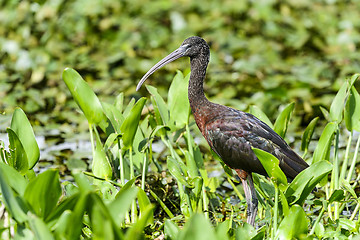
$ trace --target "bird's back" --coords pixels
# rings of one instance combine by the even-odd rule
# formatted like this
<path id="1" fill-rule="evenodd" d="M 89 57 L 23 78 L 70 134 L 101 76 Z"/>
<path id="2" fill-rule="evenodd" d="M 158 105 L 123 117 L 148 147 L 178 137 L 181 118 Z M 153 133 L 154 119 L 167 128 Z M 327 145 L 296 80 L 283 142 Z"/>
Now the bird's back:
<path id="1" fill-rule="evenodd" d="M 252 147 L 261 149 L 272 154 L 280 160 L 279 165 L 287 177 L 292 179 L 309 165 L 298 155 L 293 151 L 283 139 L 266 124 L 252 115 L 227 107 L 213 103 L 208 102 L 208 106 L 193 111 L 197 124 L 203 135 L 206 139 L 210 146 L 221 158 L 229 167 L 236 169 L 241 169 L 247 172 L 255 172 L 267 176 L 266 172 L 262 165 L 252 150 Z"/>

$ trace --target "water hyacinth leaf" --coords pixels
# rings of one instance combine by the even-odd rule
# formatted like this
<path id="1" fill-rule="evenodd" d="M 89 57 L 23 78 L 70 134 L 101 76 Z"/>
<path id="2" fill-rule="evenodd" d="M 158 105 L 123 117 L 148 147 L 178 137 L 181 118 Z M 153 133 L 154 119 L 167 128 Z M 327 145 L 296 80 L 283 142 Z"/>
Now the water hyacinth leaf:
<path id="1" fill-rule="evenodd" d="M 260 149 L 254 148 L 252 148 L 252 149 L 257 157 L 259 159 L 270 178 L 274 181 L 274 183 L 281 187 L 281 185 L 286 186 L 287 186 L 287 180 L 285 175 L 279 166 L 279 161 L 276 157 L 271 154 Z"/>
<path id="2" fill-rule="evenodd" d="M 255 105 L 251 105 L 250 107 L 250 111 L 249 112 L 256 117 L 265 123 L 273 129 L 274 127 L 272 123 L 267 116 L 260 108 Z"/>
<path id="3" fill-rule="evenodd" d="M 11 188 L 15 190 L 19 195 L 23 195 L 25 191 L 27 184 L 27 182 L 23 176 L 17 171 L 12 167 L 8 165 L 1 162 L 0 163 L 0 175 L 2 175 Z"/>
<path id="4" fill-rule="evenodd" d="M 124 146 L 127 149 L 131 147 L 133 143 L 136 132 L 137 131 L 141 115 L 142 110 L 146 101 L 146 98 L 140 98 L 133 107 L 128 115 L 125 119 L 121 126 L 120 130 L 123 135 L 122 138 Z"/>
<path id="5" fill-rule="evenodd" d="M 37 162 L 38 162 L 40 155 L 40 151 L 37 143 L 35 137 L 33 130 L 29 121 L 26 115 L 22 109 L 20 108 L 16 108 L 12 117 L 11 123 L 11 127 L 10 128 L 15 132 L 21 143 L 24 148 L 25 152 L 27 156 L 28 164 L 28 169 L 32 169 Z"/>
<path id="6" fill-rule="evenodd" d="M 211 225 L 209 221 L 205 218 L 203 214 L 194 214 L 185 225 L 183 229 L 179 234 L 177 239 L 182 240 L 194 240 L 203 239 L 212 240 L 216 240 L 216 235 L 214 229 Z"/>
<path id="7" fill-rule="evenodd" d="M 344 82 L 333 100 L 333 101 L 330 107 L 330 120 L 334 122 L 339 123 L 342 121 L 343 115 L 344 105 L 347 93 L 346 94 L 347 86 L 347 82 Z"/>
<path id="8" fill-rule="evenodd" d="M 277 235 L 276 239 L 284 240 L 291 239 L 301 239 L 306 236 L 308 229 L 308 221 L 306 217 L 306 214 L 301 206 L 297 205 L 293 205 L 290 209 L 288 215 L 286 215 L 280 224 L 276 235 Z"/>
<path id="9" fill-rule="evenodd" d="M 176 239 L 180 231 L 180 228 L 175 223 L 168 219 L 165 220 L 164 228 L 165 238 L 168 239 L 166 238 L 172 239 Z"/>
<path id="10" fill-rule="evenodd" d="M 8 164 L 24 175 L 28 170 L 28 161 L 26 153 L 24 148 L 20 140 L 17 135 L 11 128 L 7 128 L 7 130 L 6 130 L 8 134 L 10 144 L 9 149 L 10 147 L 10 156 L 8 159 Z"/>
<path id="11" fill-rule="evenodd" d="M 332 122 L 329 122 L 325 127 L 320 137 L 316 148 L 313 155 L 313 159 L 312 164 L 322 160 L 328 160 L 329 158 L 330 147 L 334 136 L 334 134 L 337 128 L 338 127 L 336 123 Z"/>
<path id="12" fill-rule="evenodd" d="M 350 90 L 350 94 L 347 100 L 345 107 L 345 111 L 344 116 L 346 127 L 349 131 L 353 131 L 354 130 L 360 132 L 360 96 L 356 89 L 352 86 Z"/>
<path id="13" fill-rule="evenodd" d="M 283 139 L 285 137 L 288 126 L 290 120 L 291 114 L 294 108 L 295 104 L 296 103 L 291 103 L 287 105 L 277 118 L 274 125 L 274 131 L 280 135 Z"/>
<path id="14" fill-rule="evenodd" d="M 44 172 L 40 174 L 29 182 L 24 194 L 24 197 L 31 207 L 36 214 L 38 216 L 44 219 L 49 215 L 56 205 L 61 195 L 61 190 L 58 170 L 49 169 Z"/>
<path id="15" fill-rule="evenodd" d="M 302 137 L 301 148 L 302 151 L 307 151 L 308 149 L 309 144 L 311 140 L 312 136 L 314 132 L 315 127 L 319 119 L 319 117 L 317 117 L 313 119 L 306 128 L 304 132 Z"/>
<path id="16" fill-rule="evenodd" d="M 35 234 L 35 239 L 44 240 L 49 240 L 54 239 L 53 235 L 50 230 L 47 226 L 44 221 L 33 214 L 31 214 L 29 218 L 29 223 L 30 227 Z"/>
<path id="17" fill-rule="evenodd" d="M 285 192 L 285 196 L 286 196 L 290 205 L 296 203 L 302 205 L 307 197 L 315 187 L 325 176 L 331 172 L 332 168 L 332 164 L 327 161 L 323 160 L 315 163 L 311 165 L 307 168 L 298 174 L 292 182 L 288 186 Z"/>
<path id="18" fill-rule="evenodd" d="M 162 97 L 160 95 L 155 87 L 148 85 L 146 85 L 146 87 L 148 91 L 153 97 L 155 101 L 156 105 L 154 108 L 156 107 L 161 117 L 163 125 L 169 125 L 169 112 L 166 104 Z"/>
<path id="19" fill-rule="evenodd" d="M 174 178 L 185 186 L 190 188 L 192 187 L 188 182 L 185 177 L 184 173 L 182 172 L 181 168 L 176 160 L 169 156 L 167 159 L 167 163 L 168 169 L 171 174 Z"/>
<path id="20" fill-rule="evenodd" d="M 147 195 L 144 190 L 139 187 L 137 187 L 138 189 L 137 200 L 138 198 L 138 203 L 140 211 L 140 215 L 142 215 L 145 211 L 148 205 L 152 204 L 151 203 Z M 152 224 L 154 222 L 153 213 L 151 213 L 149 218 L 148 219 L 148 223 L 147 221 L 146 225 Z"/>
<path id="21" fill-rule="evenodd" d="M 87 119 L 90 124 L 99 124 L 107 121 L 106 117 L 103 111 L 102 106 L 99 100 L 96 95 L 87 83 L 83 79 L 78 72 L 70 68 L 66 68 L 63 72 L 62 78 L 67 86 L 73 97 L 75 101 L 83 112 Z"/>
<path id="22" fill-rule="evenodd" d="M 18 197 L 16 197 L 7 180 L 3 171 L 3 168 L 0 168 L 0 186 L 2 197 L 2 202 L 4 203 L 7 210 L 16 221 L 20 223 L 24 222 L 28 219 L 27 214 L 26 214 L 28 210 L 25 208 L 25 204 L 22 202 L 22 198 Z"/>
<path id="23" fill-rule="evenodd" d="M 112 168 L 108 158 L 105 152 L 104 148 L 96 131 L 95 137 L 96 139 L 96 145 L 94 157 L 92 163 L 92 171 L 96 177 L 104 178 L 107 179 L 111 179 L 112 177 Z"/>
<path id="24" fill-rule="evenodd" d="M 172 127 L 176 127 L 177 130 L 185 126 L 188 122 L 190 114 L 190 105 L 187 97 L 188 87 L 188 82 L 190 77 L 189 73 L 185 78 L 179 70 L 176 75 L 172 81 L 168 93 L 168 108 L 170 111 L 170 119 L 171 119 L 170 123 Z"/>

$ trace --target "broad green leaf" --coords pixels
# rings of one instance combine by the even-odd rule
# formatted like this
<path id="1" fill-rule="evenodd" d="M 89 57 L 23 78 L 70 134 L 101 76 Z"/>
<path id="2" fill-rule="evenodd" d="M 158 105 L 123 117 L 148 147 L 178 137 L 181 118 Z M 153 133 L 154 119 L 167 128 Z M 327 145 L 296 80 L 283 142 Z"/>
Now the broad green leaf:
<path id="1" fill-rule="evenodd" d="M 276 235 L 277 235 L 276 239 L 284 240 L 293 239 L 301 239 L 307 235 L 308 229 L 308 222 L 309 222 L 306 217 L 306 214 L 300 205 L 294 205 L 290 208 L 288 216 L 287 214 L 280 224 Z"/>
<path id="2" fill-rule="evenodd" d="M 177 224 L 176 224 L 170 220 L 169 219 L 165 219 L 164 230 L 165 235 L 165 239 L 169 238 L 170 239 L 177 239 L 177 237 L 180 231 L 180 229 Z"/>
<path id="3" fill-rule="evenodd" d="M 188 84 L 190 75 L 189 73 L 185 78 L 180 71 L 178 71 L 172 82 L 168 92 L 168 108 L 170 111 L 170 117 L 171 121 L 169 122 L 172 127 L 177 127 L 173 129 L 179 129 L 185 126 L 185 124 L 188 124 L 190 113 L 190 106 L 189 101 L 187 96 L 188 88 Z"/>
<path id="4" fill-rule="evenodd" d="M 343 112 L 345 104 L 347 86 L 347 82 L 344 82 L 333 100 L 333 101 L 330 107 L 330 120 L 334 122 L 339 123 L 342 121 L 343 116 Z"/>
<path id="5" fill-rule="evenodd" d="M 283 191 L 279 191 L 281 202 L 281 204 L 284 217 L 285 216 L 289 213 L 289 205 L 285 195 Z"/>
<path id="6" fill-rule="evenodd" d="M 280 186 L 282 185 L 287 186 L 287 180 L 285 175 L 279 166 L 279 161 L 276 157 L 271 154 L 260 149 L 254 148 L 252 148 L 252 149 L 257 157 L 259 159 L 270 178 L 274 181 L 274 183 Z"/>
<path id="7" fill-rule="evenodd" d="M 88 203 L 90 199 L 90 195 L 89 192 L 83 192 L 80 196 L 72 212 L 70 218 L 70 222 L 73 224 L 68 225 L 65 232 L 66 238 L 64 239 L 80 239 L 81 231 L 83 227 L 83 218 L 85 211 L 88 206 Z"/>
<path id="8" fill-rule="evenodd" d="M 12 167 L 11 167 L 8 165 L 0 162 L 0 174 L 4 177 L 6 181 L 12 189 L 14 189 L 19 195 L 23 195 L 25 191 L 27 184 L 27 182 L 23 176 L 17 171 Z"/>
<path id="9" fill-rule="evenodd" d="M 49 215 L 56 205 L 61 195 L 61 190 L 58 170 L 50 169 L 40 174 L 35 178 L 31 180 L 25 190 L 24 197 L 31 207 L 36 215 L 44 219 Z"/>
<path id="10" fill-rule="evenodd" d="M 12 181 L 12 179 L 7 179 L 7 178 L 4 172 L 5 168 L 0 168 L 0 186 L 2 198 L 2 202 L 4 203 L 7 210 L 16 221 L 20 223 L 25 222 L 28 218 L 26 213 L 28 211 L 25 206 L 24 202 L 22 198 L 16 196 L 10 186 L 11 186 L 8 182 L 8 181 Z M 0 164 L 3 165 L 3 163 Z"/>
<path id="11" fill-rule="evenodd" d="M 31 214 L 29 218 L 29 223 L 30 227 L 35 234 L 36 239 L 41 240 L 49 240 L 54 239 L 54 238 L 50 230 L 47 226 L 43 220 L 32 214 Z"/>
<path id="12" fill-rule="evenodd" d="M 169 123 L 169 112 L 166 104 L 162 97 L 160 95 L 155 87 L 148 85 L 146 85 L 146 87 L 149 92 L 154 98 L 156 104 L 157 105 L 153 107 L 157 109 L 161 117 L 163 125 L 168 125 Z"/>
<path id="13" fill-rule="evenodd" d="M 253 238 L 256 234 L 256 229 L 255 231 L 254 227 L 247 223 L 243 223 L 245 224 L 241 227 L 238 227 L 236 230 L 236 240 L 249 240 Z"/>
<path id="14" fill-rule="evenodd" d="M 354 130 L 360 132 L 360 96 L 355 87 L 351 87 L 350 92 L 350 94 L 347 100 L 345 107 L 345 111 L 344 116 L 346 127 L 349 131 L 353 131 Z"/>
<path id="15" fill-rule="evenodd" d="M 314 132 L 315 127 L 319 119 L 319 117 L 317 117 L 313 119 L 306 128 L 304 132 L 302 137 L 301 148 L 302 151 L 307 151 L 308 149 L 309 144 L 311 140 L 312 136 Z"/>
<path id="16" fill-rule="evenodd" d="M 62 216 L 64 212 L 73 210 L 76 204 L 80 197 L 81 192 L 78 192 L 68 197 L 61 201 L 51 213 L 45 220 L 45 222 L 55 221 L 55 224 L 57 224 L 58 218 L 64 216 Z"/>
<path id="17" fill-rule="evenodd" d="M 32 169 L 37 162 L 38 162 L 40 155 L 40 151 L 37 143 L 35 137 L 33 130 L 29 121 L 27 117 L 21 108 L 16 108 L 13 115 L 11 122 L 11 129 L 15 132 L 21 143 L 24 148 L 25 152 L 27 156 L 28 164 L 28 169 Z"/>
<path id="18" fill-rule="evenodd" d="M 331 204 L 333 202 L 339 202 L 345 198 L 344 191 L 345 190 L 340 189 L 336 189 L 331 195 L 328 201 L 328 204 Z"/>
<path id="19" fill-rule="evenodd" d="M 88 179 L 84 174 L 80 172 L 81 173 L 73 173 L 73 176 L 77 185 L 79 188 L 80 192 L 85 193 L 87 193 L 94 190 L 94 189 L 93 185 L 91 185 Z"/>
<path id="20" fill-rule="evenodd" d="M 273 129 L 274 127 L 272 123 L 267 116 L 260 108 L 255 105 L 251 105 L 250 108 L 250 113 L 265 123 Z"/>
<path id="21" fill-rule="evenodd" d="M 357 222 L 346 218 L 340 218 L 339 221 L 339 226 L 343 229 L 350 231 L 348 232 L 358 233 L 359 229 L 359 227 L 357 223 L 355 223 Z"/>
<path id="22" fill-rule="evenodd" d="M 274 131 L 280 135 L 283 139 L 285 137 L 288 126 L 290 120 L 291 114 L 294 108 L 295 104 L 296 103 L 291 103 L 287 105 L 277 118 L 274 125 Z"/>
<path id="23" fill-rule="evenodd" d="M 179 235 L 177 239 L 182 240 L 197 240 L 201 239 L 212 240 L 216 240 L 216 235 L 214 229 L 208 220 L 201 214 L 194 214 L 186 223 L 183 229 L 181 230 Z"/>
<path id="24" fill-rule="evenodd" d="M 138 187 L 137 186 L 138 190 L 137 199 L 138 199 L 138 203 L 140 211 L 140 217 L 143 214 L 147 207 L 147 206 L 151 204 L 151 203 L 147 195 L 144 190 Z M 151 213 L 149 218 L 148 219 L 148 223 L 147 221 L 146 225 L 152 224 L 154 221 L 153 217 L 153 213 Z"/>
<path id="25" fill-rule="evenodd" d="M 326 125 L 321 135 L 316 148 L 313 155 L 313 159 L 312 164 L 322 160 L 328 160 L 329 156 L 330 147 L 334 136 L 334 134 L 337 128 L 337 124 L 333 122 L 331 122 Z"/>
<path id="26" fill-rule="evenodd" d="M 125 218 L 125 214 L 129 211 L 132 201 L 133 202 L 137 195 L 138 191 L 138 189 L 134 187 L 130 188 L 122 191 L 117 194 L 115 200 L 113 200 L 109 205 L 108 203 L 108 208 L 111 209 L 110 213 L 116 224 L 118 227 L 122 223 Z"/>
<path id="27" fill-rule="evenodd" d="M 225 221 L 221 222 L 220 221 L 216 227 L 216 233 L 217 239 L 219 239 L 228 240 L 229 238 L 228 233 L 231 228 L 231 224 L 230 219 L 226 219 Z"/>
<path id="28" fill-rule="evenodd" d="M 62 78 L 67 86 L 73 97 L 76 102 L 81 109 L 90 124 L 99 124 L 102 122 L 106 122 L 107 120 L 102 108 L 102 106 L 99 100 L 96 95 L 87 83 L 83 79 L 75 70 L 70 68 L 66 68 L 63 72 Z"/>
<path id="29" fill-rule="evenodd" d="M 57 240 L 58 239 L 66 239 L 66 230 L 67 226 L 73 224 L 71 221 L 71 212 L 70 210 L 66 210 L 62 212 L 62 213 L 56 221 L 54 225 L 51 229 L 54 231 Z"/>
<path id="30" fill-rule="evenodd" d="M 185 177 L 184 173 L 182 172 L 181 168 L 176 160 L 169 156 L 167 159 L 167 163 L 168 169 L 171 174 L 174 178 L 185 186 L 190 188 L 192 187 L 188 182 Z"/>
<path id="31" fill-rule="evenodd" d="M 23 175 L 28 171 L 28 161 L 26 153 L 24 148 L 20 140 L 17 135 L 11 128 L 7 128 L 7 130 L 6 130 L 8 134 L 10 144 L 9 149 L 10 147 L 10 157 L 8 157 L 8 164 L 14 168 L 18 171 Z"/>
<path id="32" fill-rule="evenodd" d="M 153 210 L 153 205 L 149 204 L 147 207 L 143 212 L 139 219 L 137 220 L 127 232 L 125 238 L 125 239 L 138 240 L 144 239 L 144 229 L 148 221 L 152 216 Z"/>
<path id="33" fill-rule="evenodd" d="M 105 114 L 110 121 L 116 133 L 121 133 L 120 128 L 124 120 L 124 118 L 121 112 L 114 106 L 110 104 L 104 102 L 103 104 L 102 102 L 102 106 Z"/>
<path id="34" fill-rule="evenodd" d="M 140 98 L 133 107 L 128 115 L 125 119 L 121 126 L 120 131 L 121 129 L 123 143 L 125 148 L 127 149 L 131 147 L 133 143 L 136 132 L 137 131 L 141 115 L 142 110 L 146 101 L 146 98 Z"/>
<path id="35" fill-rule="evenodd" d="M 92 171 L 94 175 L 101 178 L 110 179 L 112 178 L 112 168 L 110 164 L 109 160 L 105 152 L 104 148 L 96 131 L 95 130 L 96 145 L 95 152 L 92 164 Z"/>
<path id="36" fill-rule="evenodd" d="M 350 79 L 349 80 L 349 88 L 351 88 L 354 84 L 356 80 L 360 77 L 360 74 L 359 73 L 355 73 L 357 74 L 352 75 Z"/>
<path id="37" fill-rule="evenodd" d="M 312 165 L 298 174 L 292 182 L 288 186 L 285 192 L 285 196 L 286 196 L 290 204 L 296 203 L 302 205 L 307 197 L 315 187 L 325 176 L 331 172 L 332 168 L 332 164 L 327 161 L 323 160 L 312 164 Z"/>

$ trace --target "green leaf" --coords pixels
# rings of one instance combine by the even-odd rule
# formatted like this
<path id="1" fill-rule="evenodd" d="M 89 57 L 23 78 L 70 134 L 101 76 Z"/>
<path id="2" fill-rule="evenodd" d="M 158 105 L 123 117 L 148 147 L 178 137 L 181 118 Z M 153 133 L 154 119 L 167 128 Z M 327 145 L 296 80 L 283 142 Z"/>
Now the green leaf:
<path id="1" fill-rule="evenodd" d="M 334 122 L 339 123 L 342 121 L 343 115 L 344 105 L 346 97 L 347 83 L 348 82 L 344 82 L 333 100 L 333 101 L 330 107 L 330 120 Z"/>
<path id="2" fill-rule="evenodd" d="M 124 120 L 124 117 L 120 111 L 114 106 L 110 104 L 106 103 L 102 103 L 103 111 L 104 109 L 105 114 L 110 121 L 116 133 L 121 133 L 120 128 Z"/>
<path id="3" fill-rule="evenodd" d="M 260 108 L 255 105 L 251 105 L 250 108 L 250 113 L 265 123 L 273 129 L 274 127 L 272 123 L 267 116 Z"/>
<path id="4" fill-rule="evenodd" d="M 345 190 L 340 189 L 336 189 L 331 195 L 328 201 L 328 204 L 331 204 L 333 202 L 339 202 L 345 198 L 344 191 Z"/>
<path id="5" fill-rule="evenodd" d="M 329 122 L 324 129 L 322 134 L 321 135 L 316 148 L 313 155 L 313 160 L 312 162 L 313 164 L 319 161 L 324 160 L 328 160 L 330 148 L 334 135 L 335 132 L 337 128 L 337 124 L 333 122 Z"/>
<path id="6" fill-rule="evenodd" d="M 141 115 L 142 110 L 146 101 L 146 98 L 140 98 L 133 107 L 128 115 L 125 119 L 121 126 L 120 130 L 123 135 L 122 137 L 123 143 L 126 149 L 130 148 L 132 146 L 136 132 L 137 131 Z"/>
<path id="7" fill-rule="evenodd" d="M 190 188 L 192 187 L 188 182 L 185 177 L 184 173 L 182 171 L 180 166 L 176 160 L 170 156 L 167 159 L 167 163 L 168 169 L 171 174 L 174 178 L 185 186 Z"/>
<path id="8" fill-rule="evenodd" d="M 293 205 L 290 209 L 289 214 L 285 216 L 280 225 L 278 229 L 276 239 L 284 240 L 291 239 L 302 239 L 302 237 L 305 237 L 308 231 L 308 221 L 306 217 L 306 214 L 300 205 Z"/>
<path id="9" fill-rule="evenodd" d="M 4 172 L 4 168 L 0 167 L 0 186 L 2 197 L 2 202 L 4 203 L 7 210 L 16 221 L 20 223 L 25 222 L 28 218 L 26 214 L 28 210 L 27 209 L 22 198 L 16 196 L 13 191 L 10 187 L 10 185 L 7 181 L 13 181 L 10 179 L 6 179 L 6 176 Z"/>
<path id="10" fill-rule="evenodd" d="M 242 227 L 238 227 L 236 230 L 236 239 L 241 240 L 249 240 L 253 238 L 256 234 L 256 229 L 255 231 L 254 227 L 247 223 L 245 223 Z"/>
<path id="11" fill-rule="evenodd" d="M 158 111 L 161 117 L 162 123 L 162 124 L 160 123 L 159 125 L 169 125 L 169 112 L 165 102 L 158 92 L 156 88 L 152 86 L 148 85 L 146 85 L 146 87 L 150 94 L 154 97 L 155 101 L 154 109 Z"/>
<path id="12" fill-rule="evenodd" d="M 322 160 L 314 163 L 304 170 L 298 174 L 295 178 L 288 186 L 285 192 L 285 196 L 287 197 L 289 203 L 292 204 L 296 203 L 302 205 L 307 197 L 315 187 L 326 175 L 330 173 L 332 169 L 332 165 L 328 161 Z"/>
<path id="13" fill-rule="evenodd" d="M 356 130 L 356 131 L 360 132 L 360 96 L 355 87 L 351 87 L 350 92 L 350 94 L 347 100 L 345 107 L 344 119 L 345 119 L 346 128 L 350 131 Z"/>
<path id="14" fill-rule="evenodd" d="M 108 206 L 109 209 L 111 209 L 110 213 L 116 224 L 119 228 L 120 225 L 123 221 L 125 217 L 126 212 L 130 209 L 131 204 L 137 196 L 138 190 L 136 187 L 132 187 L 118 193 L 116 196 L 115 200 L 112 201 Z"/>
<path id="15" fill-rule="evenodd" d="M 98 131 L 95 131 L 96 145 L 95 152 L 92 164 L 92 171 L 94 175 L 101 178 L 110 179 L 112 178 L 112 168 L 103 146 L 100 140 L 100 138 L 97 132 Z"/>
<path id="16" fill-rule="evenodd" d="M 10 187 L 14 189 L 19 195 L 23 195 L 25 191 L 27 184 L 27 182 L 23 176 L 17 171 L 12 167 L 11 167 L 8 165 L 1 162 L 0 163 L 0 175 L 2 175 L 7 183 L 8 183 Z"/>
<path id="17" fill-rule="evenodd" d="M 165 239 L 176 239 L 180 231 L 180 228 L 175 223 L 168 219 L 165 219 L 164 230 L 165 235 Z"/>
<path id="18" fill-rule="evenodd" d="M 295 105 L 295 103 L 289 103 L 285 108 L 280 114 L 277 118 L 274 125 L 274 131 L 279 134 L 282 138 L 284 138 L 287 130 L 291 115 Z"/>
<path id="19" fill-rule="evenodd" d="M 349 80 L 349 87 L 352 87 L 354 83 L 360 76 L 360 74 L 359 73 L 355 73 L 357 74 L 352 75 L 350 79 Z"/>
<path id="20" fill-rule="evenodd" d="M 188 123 L 190 114 L 190 106 L 189 101 L 187 95 L 188 89 L 188 85 L 190 74 L 188 74 L 185 78 L 180 71 L 178 71 L 172 82 L 168 92 L 168 108 L 170 111 L 170 122 L 173 129 L 179 129 L 184 127 Z"/>
<path id="21" fill-rule="evenodd" d="M 17 135 L 11 128 L 7 128 L 7 130 L 6 130 L 8 134 L 10 144 L 9 149 L 10 147 L 10 156 L 8 159 L 8 164 L 14 168 L 18 171 L 23 175 L 28 171 L 28 161 L 26 153 L 22 144 Z"/>
<path id="22" fill-rule="evenodd" d="M 144 213 L 148 205 L 152 204 L 151 203 L 147 195 L 144 190 L 139 187 L 137 187 L 138 189 L 138 203 L 140 211 L 140 216 Z M 154 221 L 153 217 L 153 213 L 151 213 L 149 218 L 148 219 L 148 223 L 147 221 L 146 225 L 152 224 Z"/>
<path id="23" fill-rule="evenodd" d="M 302 137 L 301 148 L 302 151 L 307 151 L 308 149 L 309 144 L 311 140 L 312 136 L 314 132 L 315 127 L 319 119 L 319 117 L 317 117 L 313 119 L 306 128 L 304 132 Z"/>
<path id="24" fill-rule="evenodd" d="M 262 164 L 264 168 L 269 176 L 274 182 L 276 184 L 279 186 L 283 185 L 287 187 L 287 180 L 285 175 L 279 166 L 279 161 L 276 157 L 269 153 L 260 149 L 255 148 L 251 148 Z"/>
<path id="25" fill-rule="evenodd" d="M 33 130 L 29 121 L 23 110 L 20 108 L 16 108 L 13 115 L 11 122 L 11 129 L 15 132 L 21 143 L 24 148 L 25 152 L 27 156 L 28 164 L 28 169 L 32 169 L 37 162 L 38 162 L 40 155 L 40 151 L 37 143 L 35 137 Z"/>
<path id="26" fill-rule="evenodd" d="M 63 72 L 62 78 L 70 91 L 74 99 L 83 112 L 87 119 L 90 124 L 99 124 L 108 121 L 103 111 L 102 106 L 99 100 L 96 95 L 87 83 L 83 79 L 75 70 L 70 68 L 66 68 Z"/>
<path id="27" fill-rule="evenodd" d="M 139 219 L 137 220 L 127 232 L 125 238 L 125 239 L 138 240 L 144 239 L 144 229 L 150 218 L 151 217 L 152 217 L 153 210 L 153 206 L 151 204 L 147 206 L 147 207 L 143 212 Z"/>
<path id="28" fill-rule="evenodd" d="M 177 239 L 182 240 L 197 240 L 201 239 L 212 240 L 216 240 L 216 235 L 214 229 L 206 218 L 201 214 L 194 214 L 185 225 L 181 232 L 180 233 Z"/>
<path id="29" fill-rule="evenodd" d="M 54 238 L 51 232 L 43 220 L 32 214 L 31 214 L 29 218 L 29 223 L 30 227 L 35 234 L 36 239 L 41 240 L 49 240 L 54 239 Z"/>
<path id="30" fill-rule="evenodd" d="M 29 204 L 32 208 L 36 215 L 44 219 L 49 215 L 56 205 L 61 195 L 61 189 L 59 179 L 59 175 L 58 170 L 50 169 L 40 174 L 35 178 L 30 181 L 24 193 L 24 197 Z"/>

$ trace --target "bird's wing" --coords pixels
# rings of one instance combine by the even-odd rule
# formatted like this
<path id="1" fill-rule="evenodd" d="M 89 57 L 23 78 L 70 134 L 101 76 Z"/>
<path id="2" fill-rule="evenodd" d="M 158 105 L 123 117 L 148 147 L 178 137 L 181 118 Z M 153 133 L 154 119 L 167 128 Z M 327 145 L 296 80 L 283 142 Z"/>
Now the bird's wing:
<path id="1" fill-rule="evenodd" d="M 270 153 L 277 157 L 280 161 L 280 167 L 289 178 L 294 178 L 297 174 L 308 166 L 305 161 L 294 152 L 280 136 L 267 125 L 252 115 L 232 109 L 231 114 L 227 111 L 226 115 L 219 115 L 206 123 L 206 138 L 213 150 L 232 168 L 239 168 L 251 172 L 256 172 L 265 175 L 267 175 L 261 164 L 251 149 L 253 147 L 261 149 Z"/>

